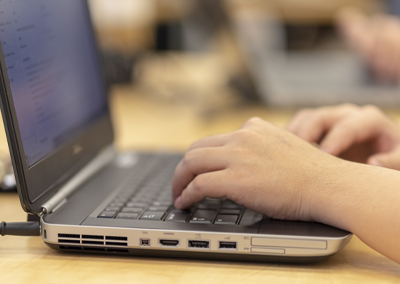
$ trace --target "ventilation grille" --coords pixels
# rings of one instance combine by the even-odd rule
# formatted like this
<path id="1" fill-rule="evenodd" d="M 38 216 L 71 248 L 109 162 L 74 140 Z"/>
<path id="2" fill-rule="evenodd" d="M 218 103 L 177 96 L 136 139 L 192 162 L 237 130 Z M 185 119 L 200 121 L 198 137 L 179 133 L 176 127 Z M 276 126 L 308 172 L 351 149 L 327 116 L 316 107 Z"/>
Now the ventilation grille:
<path id="1" fill-rule="evenodd" d="M 69 251 L 79 251 L 98 252 L 108 253 L 119 254 L 124 254 L 129 253 L 129 250 L 127 249 L 107 248 L 92 247 L 88 247 L 82 246 L 84 247 L 76 246 L 67 246 L 61 245 L 58 247 L 62 250 Z"/>
<path id="2" fill-rule="evenodd" d="M 70 234 L 59 233 L 58 236 L 58 243 L 61 244 L 75 244 L 73 245 L 80 244 L 84 245 L 103 246 L 107 246 L 128 247 L 128 242 L 127 244 L 128 239 L 127 237 L 117 236 L 88 235 Z M 81 248 L 85 250 L 92 249 L 96 249 L 98 252 L 97 248 L 85 247 L 86 248 Z"/>
<path id="3" fill-rule="evenodd" d="M 104 239 L 104 236 L 96 235 L 82 235 L 82 239 Z"/>
<path id="4" fill-rule="evenodd" d="M 75 238 L 79 239 L 80 237 L 80 235 L 78 234 L 58 234 L 58 237 L 61 238 Z"/>

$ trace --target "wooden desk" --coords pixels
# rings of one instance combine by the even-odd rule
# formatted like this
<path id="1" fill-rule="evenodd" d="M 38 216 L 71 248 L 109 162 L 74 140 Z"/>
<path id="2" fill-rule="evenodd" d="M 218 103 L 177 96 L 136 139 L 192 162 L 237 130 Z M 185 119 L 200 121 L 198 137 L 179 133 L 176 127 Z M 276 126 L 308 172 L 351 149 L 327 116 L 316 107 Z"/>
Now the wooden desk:
<path id="1" fill-rule="evenodd" d="M 184 260 L 117 256 L 105 256 L 62 253 L 49 249 L 42 241 L 40 237 L 2 237 L 0 241 L 0 283 L 64 283 L 68 284 L 79 283 L 175 283 L 189 284 L 202 283 L 315 283 L 400 283 L 400 266 L 365 245 L 355 236 L 346 248 L 326 261 L 310 265 L 297 265 L 215 261 Z M 121 149 L 135 148 L 140 149 L 166 149 L 185 150 L 193 140 L 207 135 L 234 130 L 240 126 L 248 117 L 256 115 L 267 119 L 280 126 L 286 123 L 293 111 L 274 111 L 259 107 L 245 107 L 240 109 L 226 110 L 208 119 L 200 119 L 198 115 L 186 107 L 173 105 L 162 105 L 133 93 L 128 89 L 118 89 L 112 100 L 116 126 L 117 146 Z M 0 219 L 7 221 L 24 221 L 26 217 L 15 194 L 0 194 Z M 0 138 L 3 146 L 5 142 L 3 133 Z"/>

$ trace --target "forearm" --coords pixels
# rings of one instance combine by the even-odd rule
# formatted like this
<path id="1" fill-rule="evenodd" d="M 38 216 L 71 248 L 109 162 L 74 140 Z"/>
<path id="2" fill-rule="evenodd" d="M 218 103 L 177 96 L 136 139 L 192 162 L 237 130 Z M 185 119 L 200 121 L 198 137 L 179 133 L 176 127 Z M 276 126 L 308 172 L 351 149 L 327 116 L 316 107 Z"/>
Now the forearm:
<path id="1" fill-rule="evenodd" d="M 357 235 L 361 240 L 374 249 L 399 263 L 400 263 L 400 247 L 399 243 L 400 229 L 400 172 L 379 167 L 347 162 L 339 163 L 331 172 L 325 171 L 317 183 L 320 188 L 316 190 L 316 198 L 311 198 L 314 202 L 310 204 L 314 209 L 312 214 L 316 220 L 325 223 L 350 231 Z"/>

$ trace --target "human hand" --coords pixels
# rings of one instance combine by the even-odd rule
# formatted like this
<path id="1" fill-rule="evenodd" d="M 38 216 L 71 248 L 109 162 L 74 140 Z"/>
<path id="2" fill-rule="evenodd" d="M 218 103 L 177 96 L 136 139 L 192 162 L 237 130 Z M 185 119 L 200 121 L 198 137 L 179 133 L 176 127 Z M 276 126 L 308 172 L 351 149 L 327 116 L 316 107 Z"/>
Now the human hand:
<path id="1" fill-rule="evenodd" d="M 202 139 L 193 144 L 177 167 L 173 181 L 173 196 L 176 208 L 185 209 L 207 197 L 212 198 L 220 198 L 225 197 L 248 208 L 277 219 L 312 221 L 317 220 L 311 208 L 317 208 L 311 204 L 318 201 L 316 196 L 325 186 L 319 183 L 331 180 L 333 169 L 342 165 L 343 161 L 325 153 L 287 131 L 282 130 L 259 118 L 252 118 L 239 130 L 229 134 L 219 135 Z"/>
<path id="2" fill-rule="evenodd" d="M 318 143 L 321 149 L 330 154 L 344 158 L 348 160 L 387 167 L 393 169 L 400 170 L 400 127 L 396 124 L 377 108 L 373 106 L 367 106 L 361 107 L 349 104 L 332 107 L 324 107 L 316 109 L 308 109 L 300 111 L 292 120 L 287 129 L 306 141 L 312 143 Z"/>
<path id="3" fill-rule="evenodd" d="M 351 47 L 358 51 L 365 60 L 370 66 L 377 78 L 384 82 L 389 82 L 393 81 L 400 82 L 400 20 L 395 17 L 387 15 L 379 15 L 368 17 L 355 9 L 347 8 L 338 13 L 337 22 L 339 30 Z"/>

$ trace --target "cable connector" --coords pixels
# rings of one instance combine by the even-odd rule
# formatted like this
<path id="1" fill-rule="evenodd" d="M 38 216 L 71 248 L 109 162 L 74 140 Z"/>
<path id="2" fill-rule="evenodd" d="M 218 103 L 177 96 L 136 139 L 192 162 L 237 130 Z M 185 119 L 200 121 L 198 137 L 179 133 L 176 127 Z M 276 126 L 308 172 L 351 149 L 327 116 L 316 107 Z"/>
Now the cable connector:
<path id="1" fill-rule="evenodd" d="M 9 235 L 20 236 L 40 236 L 41 234 L 40 226 L 40 222 L 20 222 L 10 223 L 2 222 L 0 225 L 0 235 L 3 236 Z"/>

